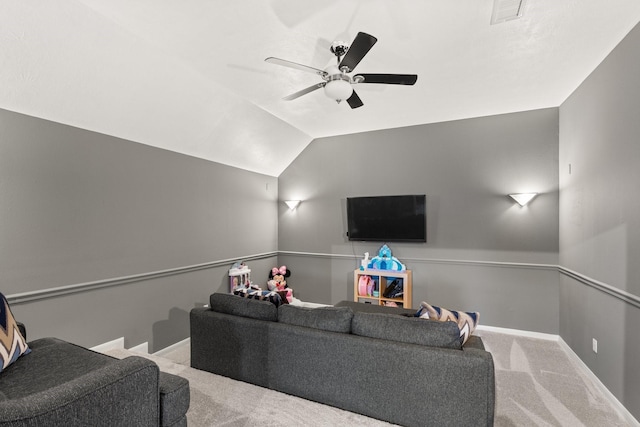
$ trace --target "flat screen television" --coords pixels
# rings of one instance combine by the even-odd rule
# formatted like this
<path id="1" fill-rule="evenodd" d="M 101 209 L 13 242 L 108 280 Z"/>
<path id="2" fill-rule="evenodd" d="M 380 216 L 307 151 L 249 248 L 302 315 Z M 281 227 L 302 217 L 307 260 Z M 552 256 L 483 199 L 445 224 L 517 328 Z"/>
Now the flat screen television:
<path id="1" fill-rule="evenodd" d="M 426 242 L 426 195 L 400 195 L 394 196 L 347 197 L 347 219 L 348 227 L 347 236 L 350 241 L 414 242 Z"/>

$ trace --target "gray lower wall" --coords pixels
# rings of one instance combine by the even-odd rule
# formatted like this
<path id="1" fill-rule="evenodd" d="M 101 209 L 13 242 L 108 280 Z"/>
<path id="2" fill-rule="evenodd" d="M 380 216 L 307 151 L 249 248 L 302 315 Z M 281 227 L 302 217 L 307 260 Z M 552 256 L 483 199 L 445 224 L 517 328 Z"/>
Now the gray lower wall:
<path id="1" fill-rule="evenodd" d="M 209 294 L 226 282 L 226 272 L 234 259 L 264 254 L 251 261 L 265 279 L 268 268 L 275 264 L 277 245 L 277 179 L 227 166 L 7 111 L 0 109 L 0 290 L 12 300 L 13 313 L 28 326 L 29 339 L 53 335 L 88 347 L 123 336 L 128 347 L 148 340 L 152 352 L 188 336 L 188 311 L 196 304 L 207 303 Z M 48 292 L 86 284 L 80 293 Z M 141 276 L 121 284 L 116 278 Z M 202 269 L 186 268 L 206 264 Z M 168 270 L 170 274 L 152 274 Z"/>
<path id="2" fill-rule="evenodd" d="M 558 275 L 556 266 L 546 265 L 537 266 L 520 264 L 477 263 L 469 261 L 451 261 L 410 259 L 405 261 L 412 271 L 414 283 L 412 308 L 417 309 L 422 300 L 447 308 L 470 311 L 481 311 L 480 324 L 522 330 L 531 330 L 534 324 L 536 331 L 553 334 L 558 334 Z M 296 297 L 306 301 L 334 304 L 340 300 L 353 300 L 353 272 L 359 262 L 354 256 L 284 253 L 280 252 L 278 260 L 292 269 L 292 275 L 288 282 L 294 290 Z"/>
<path id="3" fill-rule="evenodd" d="M 293 212 L 279 205 L 279 260 L 292 267 L 291 281 L 298 297 L 331 304 L 353 296 L 353 271 L 359 264 L 356 259 L 368 251 L 372 256 L 377 253 L 380 243 L 349 242 L 346 237 L 346 198 L 353 196 L 411 194 L 427 194 L 427 243 L 390 243 L 393 254 L 413 270 L 413 307 L 424 300 L 453 309 L 479 311 L 484 325 L 528 330 L 557 334 L 559 330 L 558 224 L 558 109 L 543 109 L 534 111 L 320 139 L 314 141 L 279 177 L 280 199 L 301 199 L 303 203 Z M 530 205 L 521 209 L 506 194 L 530 191 L 541 193 Z"/>
<path id="4" fill-rule="evenodd" d="M 588 287 L 570 277 L 563 277 L 561 283 L 560 314 L 560 334 L 576 353 L 636 418 L 640 418 L 640 371 L 636 368 L 640 356 L 640 343 L 635 335 L 640 319 L 640 196 L 638 189 L 640 178 L 640 48 L 640 26 L 636 26 L 618 46 L 560 107 L 559 183 L 560 189 L 560 264 L 628 296 L 630 303 L 608 293 Z M 592 352 L 592 339 L 598 340 L 598 354 Z"/>

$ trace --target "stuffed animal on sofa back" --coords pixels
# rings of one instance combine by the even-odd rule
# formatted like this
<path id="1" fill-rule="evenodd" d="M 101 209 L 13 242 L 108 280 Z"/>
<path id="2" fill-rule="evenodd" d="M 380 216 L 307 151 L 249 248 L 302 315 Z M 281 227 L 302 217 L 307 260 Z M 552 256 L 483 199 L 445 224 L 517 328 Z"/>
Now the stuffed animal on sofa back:
<path id="1" fill-rule="evenodd" d="M 292 289 L 289 288 L 285 279 L 291 275 L 291 271 L 284 265 L 280 267 L 274 267 L 270 270 L 269 275 L 269 280 L 267 283 L 268 289 L 272 291 L 283 292 L 285 293 L 285 297 L 288 302 L 292 302 Z"/>

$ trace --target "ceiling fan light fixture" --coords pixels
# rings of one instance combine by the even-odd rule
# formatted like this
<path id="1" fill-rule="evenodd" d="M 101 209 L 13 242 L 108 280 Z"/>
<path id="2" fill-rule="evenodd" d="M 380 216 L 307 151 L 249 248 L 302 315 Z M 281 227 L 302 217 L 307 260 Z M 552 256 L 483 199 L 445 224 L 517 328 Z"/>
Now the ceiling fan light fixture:
<path id="1" fill-rule="evenodd" d="M 325 93 L 328 97 L 337 101 L 345 100 L 349 98 L 353 92 L 353 89 L 351 85 L 348 81 L 341 79 L 335 79 L 327 82 L 324 88 Z"/>
<path id="2" fill-rule="evenodd" d="M 269 57 L 264 60 L 271 63 L 319 75 L 323 81 L 296 92 L 283 98 L 285 100 L 290 101 L 317 90 L 323 87 L 326 96 L 338 102 L 345 100 L 351 109 L 359 108 L 364 105 L 362 101 L 354 90 L 352 84 L 370 83 L 375 84 L 412 85 L 416 83 L 417 75 L 409 74 L 359 74 L 352 77 L 349 75 L 374 45 L 378 41 L 375 37 L 359 31 L 350 47 L 343 42 L 339 41 L 333 43 L 330 49 L 337 59 L 337 64 L 328 66 L 323 70 L 274 57 Z"/>

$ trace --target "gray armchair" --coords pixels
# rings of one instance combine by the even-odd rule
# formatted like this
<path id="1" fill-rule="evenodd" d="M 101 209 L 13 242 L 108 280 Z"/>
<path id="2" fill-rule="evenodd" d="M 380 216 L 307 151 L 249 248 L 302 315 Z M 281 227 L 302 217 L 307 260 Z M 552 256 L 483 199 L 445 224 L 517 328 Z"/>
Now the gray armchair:
<path id="1" fill-rule="evenodd" d="M 186 415 L 190 401 L 189 384 L 186 379 L 161 372 L 156 364 L 144 357 L 129 357 L 121 360 L 54 338 L 42 338 L 28 343 L 32 353 L 22 356 L 0 374 L 0 426 L 107 426 L 124 425 L 147 426 L 187 426 Z M 18 325 L 25 335 L 24 325 Z"/>

